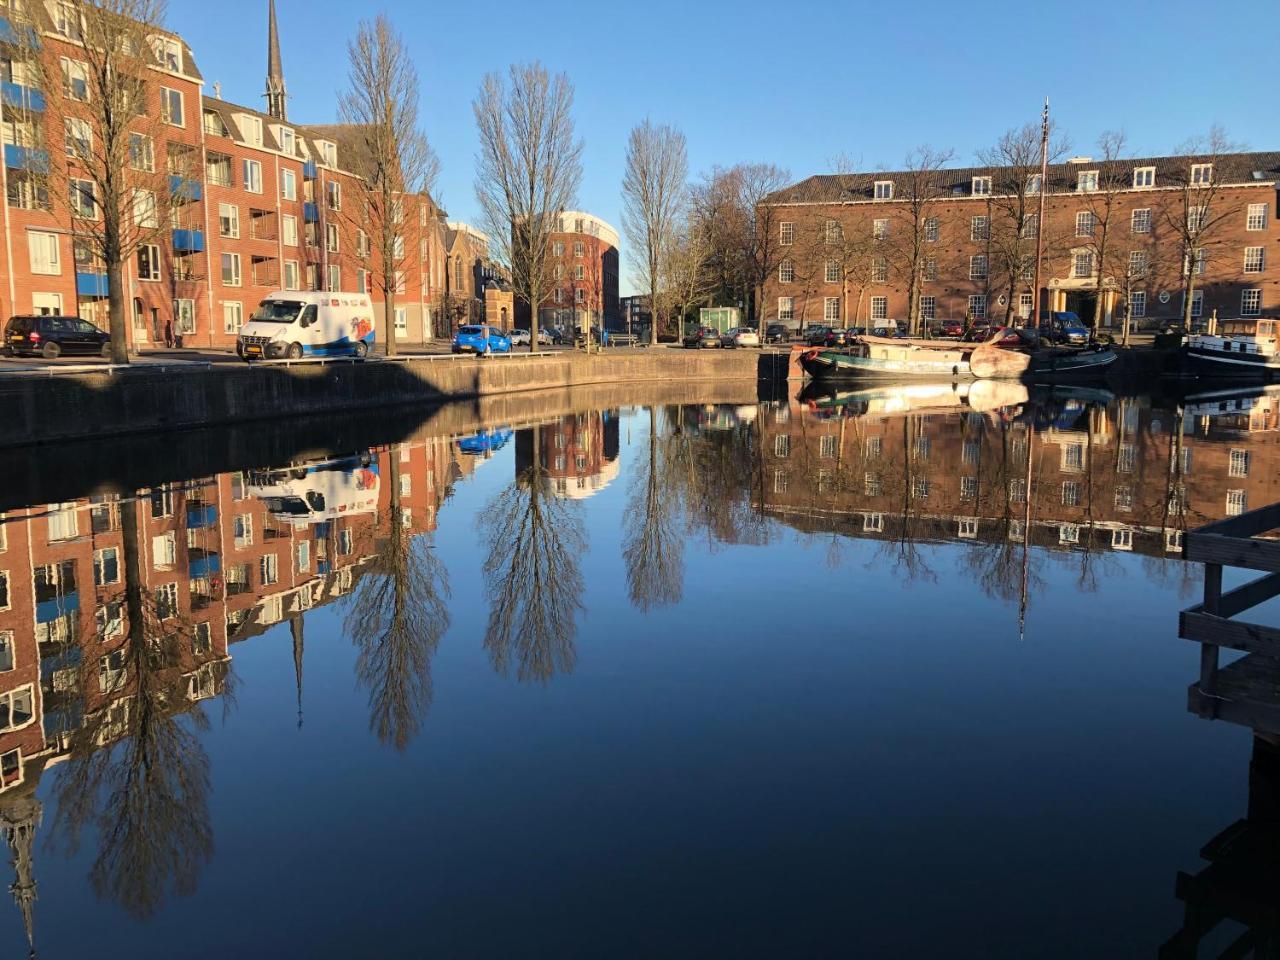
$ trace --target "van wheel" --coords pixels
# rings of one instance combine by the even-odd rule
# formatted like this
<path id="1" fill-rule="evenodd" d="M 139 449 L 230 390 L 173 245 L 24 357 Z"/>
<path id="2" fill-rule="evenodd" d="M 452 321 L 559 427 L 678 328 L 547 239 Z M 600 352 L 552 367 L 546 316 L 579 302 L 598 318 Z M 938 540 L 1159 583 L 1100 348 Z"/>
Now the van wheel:
<path id="1" fill-rule="evenodd" d="M 42 354 L 45 359 L 50 360 L 56 359 L 60 356 L 61 350 L 59 346 L 55 343 L 50 342 L 43 345 Z"/>
<path id="2" fill-rule="evenodd" d="M 302 346 L 299 343 L 295 342 L 289 345 L 286 355 L 288 359 L 293 360 L 301 359 L 303 354 Z"/>
<path id="3" fill-rule="evenodd" d="M 355 356 L 360 359 L 362 359 L 366 357 L 368 353 L 368 347 L 367 343 L 363 341 L 358 341 L 355 347 Z"/>

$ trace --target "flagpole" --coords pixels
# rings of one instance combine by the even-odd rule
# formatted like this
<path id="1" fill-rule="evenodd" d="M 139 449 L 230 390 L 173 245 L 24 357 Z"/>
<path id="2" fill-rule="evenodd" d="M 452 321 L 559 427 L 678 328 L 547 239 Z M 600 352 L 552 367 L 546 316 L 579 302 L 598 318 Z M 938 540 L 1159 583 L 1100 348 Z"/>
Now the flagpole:
<path id="1" fill-rule="evenodd" d="M 1037 219 L 1036 252 L 1034 282 L 1032 328 L 1038 330 L 1041 319 L 1041 276 L 1043 253 L 1045 198 L 1047 187 L 1047 170 L 1049 127 L 1049 101 L 1046 96 L 1042 117 L 1041 156 L 1041 178 L 1039 188 L 1039 203 Z"/>

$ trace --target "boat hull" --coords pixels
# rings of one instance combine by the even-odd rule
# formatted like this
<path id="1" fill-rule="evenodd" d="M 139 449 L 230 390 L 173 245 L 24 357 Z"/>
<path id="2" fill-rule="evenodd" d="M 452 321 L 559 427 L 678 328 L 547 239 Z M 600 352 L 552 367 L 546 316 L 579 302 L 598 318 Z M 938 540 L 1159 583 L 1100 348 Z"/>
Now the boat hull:
<path id="1" fill-rule="evenodd" d="M 1264 380 L 1280 378 L 1280 355 L 1231 351 L 1193 345 L 1183 347 L 1183 355 L 1189 365 L 1201 371 L 1210 372 L 1215 376 Z"/>
<path id="2" fill-rule="evenodd" d="M 909 379 L 948 380 L 970 380 L 975 378 L 967 358 L 943 356 L 934 358 L 906 359 L 894 359 L 858 356 L 834 351 L 811 351 L 801 356 L 801 365 L 810 376 L 816 379 L 872 379 L 895 380 Z"/>
<path id="3" fill-rule="evenodd" d="M 1107 370 L 1117 359 L 1116 353 L 1109 349 L 1075 351 L 1047 351 L 1034 353 L 1026 374 L 1028 378 L 1048 382 L 1063 380 L 1079 380 L 1105 376 Z"/>

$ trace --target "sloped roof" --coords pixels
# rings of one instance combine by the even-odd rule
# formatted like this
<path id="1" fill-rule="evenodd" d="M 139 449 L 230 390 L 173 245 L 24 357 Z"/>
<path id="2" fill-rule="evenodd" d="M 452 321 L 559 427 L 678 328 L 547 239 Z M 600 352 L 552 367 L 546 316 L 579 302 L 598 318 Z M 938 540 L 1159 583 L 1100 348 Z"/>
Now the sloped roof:
<path id="1" fill-rule="evenodd" d="M 1216 175 L 1220 181 L 1228 183 L 1269 182 L 1280 180 L 1280 150 L 1229 154 L 1213 157 L 1186 155 L 1124 159 L 1107 164 L 1095 161 L 1049 164 L 1047 193 L 1075 193 L 1078 172 L 1097 169 L 1102 174 L 1129 180 L 1132 169 L 1140 167 L 1156 167 L 1156 187 L 1173 185 L 1186 176 L 1191 164 L 1212 161 L 1217 165 Z M 846 174 L 814 175 L 772 195 L 765 202 L 781 204 L 855 202 L 874 199 L 874 184 L 880 180 L 894 183 L 894 196 L 900 199 L 909 189 L 914 174 L 907 171 L 878 171 Z M 999 193 L 998 184 L 1011 168 L 1004 167 L 977 166 L 942 169 L 938 175 L 938 196 L 970 197 L 973 177 L 992 177 L 993 192 Z"/>

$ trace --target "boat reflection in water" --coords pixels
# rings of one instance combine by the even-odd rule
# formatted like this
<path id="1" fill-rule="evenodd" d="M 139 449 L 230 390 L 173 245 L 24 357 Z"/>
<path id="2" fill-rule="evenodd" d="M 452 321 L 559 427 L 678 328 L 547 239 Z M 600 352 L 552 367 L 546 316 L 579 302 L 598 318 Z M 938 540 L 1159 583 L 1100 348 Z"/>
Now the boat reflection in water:
<path id="1" fill-rule="evenodd" d="M 32 937 L 37 889 L 36 851 L 88 848 L 89 882 L 99 896 L 142 918 L 154 914 L 170 896 L 194 892 L 214 850 L 211 783 L 217 778 L 202 737 L 214 717 L 235 709 L 234 651 L 238 643 L 280 643 L 295 667 L 283 695 L 303 726 L 307 619 L 319 608 L 333 606 L 354 649 L 354 673 L 375 743 L 402 752 L 422 734 L 435 699 L 433 662 L 458 613 L 451 592 L 463 578 L 483 578 L 483 636 L 453 638 L 477 646 L 499 676 L 544 684 L 575 670 L 587 600 L 582 563 L 588 547 L 587 509 L 616 499 L 626 603 L 642 613 L 682 604 L 689 544 L 713 551 L 799 539 L 826 542 L 828 564 L 853 550 L 927 586 L 940 552 L 921 545 L 952 544 L 978 589 L 1027 610 L 1056 565 L 1083 591 L 1099 589 L 1116 554 L 1142 554 L 1149 574 L 1176 580 L 1196 576 L 1179 558 L 1185 530 L 1280 498 L 1280 393 L 1207 394 L 1163 400 L 990 380 L 805 393 L 777 403 L 662 403 L 627 409 L 586 409 L 517 425 L 508 421 L 477 423 L 459 436 L 430 436 L 104 495 L 88 475 L 81 499 L 11 510 L 0 525 L 0 818 L 14 869 L 11 893 Z M 492 484 L 475 518 L 437 532 L 440 508 L 477 470 Z M 438 548 L 445 534 L 479 544 L 475 569 L 448 570 Z M 629 476 L 620 478 L 625 435 Z"/>

